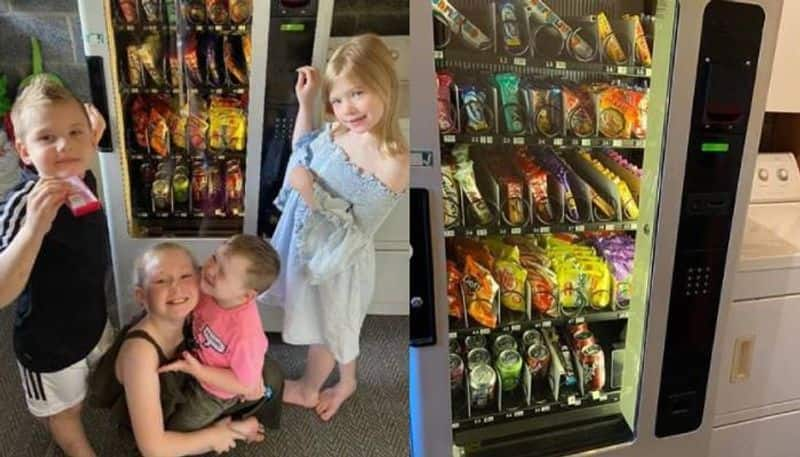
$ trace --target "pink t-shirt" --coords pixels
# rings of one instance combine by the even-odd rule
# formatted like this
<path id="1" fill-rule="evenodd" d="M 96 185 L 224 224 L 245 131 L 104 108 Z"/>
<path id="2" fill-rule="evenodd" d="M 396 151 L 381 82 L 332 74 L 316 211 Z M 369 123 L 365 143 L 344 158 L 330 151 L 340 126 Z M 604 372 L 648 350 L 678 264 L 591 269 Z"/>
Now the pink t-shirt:
<path id="1" fill-rule="evenodd" d="M 221 308 L 212 297 L 201 293 L 199 302 L 193 313 L 193 334 L 199 348 L 195 354 L 204 365 L 231 369 L 239 381 L 246 386 L 253 386 L 262 381 L 262 370 L 265 356 L 268 346 L 268 341 L 264 333 L 255 300 L 231 309 Z M 205 390 L 219 398 L 226 399 L 233 398 L 235 394 L 201 383 Z"/>

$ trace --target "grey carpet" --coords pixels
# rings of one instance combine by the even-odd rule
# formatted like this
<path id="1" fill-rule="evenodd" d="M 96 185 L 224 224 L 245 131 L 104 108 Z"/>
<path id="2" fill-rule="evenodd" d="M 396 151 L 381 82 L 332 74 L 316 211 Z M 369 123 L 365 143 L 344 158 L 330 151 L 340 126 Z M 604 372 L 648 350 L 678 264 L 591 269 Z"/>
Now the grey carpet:
<path id="1" fill-rule="evenodd" d="M 330 423 L 323 423 L 312 410 L 286 406 L 283 411 L 280 431 L 269 431 L 265 441 L 257 444 L 240 444 L 226 456 L 334 457 L 385 456 L 408 456 L 408 322 L 406 317 L 369 316 L 362 331 L 358 373 L 359 386 L 355 396 L 346 402 Z M 0 405 L 3 415 L 0 425 L 0 457 L 63 457 L 42 426 L 27 412 L 13 355 L 11 337 L 11 324 L 13 317 L 11 310 L 3 310 L 0 316 L 0 363 Z M 137 456 L 133 442 L 119 434 L 104 411 L 86 410 L 84 422 L 91 441 L 99 456 Z M 289 378 L 299 377 L 302 373 L 306 348 L 282 344 L 278 335 L 270 335 L 270 352 L 281 364 Z"/>

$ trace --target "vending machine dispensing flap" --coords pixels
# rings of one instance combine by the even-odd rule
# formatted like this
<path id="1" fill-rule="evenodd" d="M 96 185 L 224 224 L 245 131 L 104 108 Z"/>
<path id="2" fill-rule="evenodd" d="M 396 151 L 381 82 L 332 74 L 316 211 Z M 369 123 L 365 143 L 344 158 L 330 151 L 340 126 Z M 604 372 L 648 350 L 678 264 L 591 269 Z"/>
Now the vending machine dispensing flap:
<path id="1" fill-rule="evenodd" d="M 431 235 L 429 203 L 429 197 L 427 189 L 412 188 L 410 195 L 410 236 L 412 247 L 412 256 L 409 264 L 410 268 L 410 342 L 412 346 L 424 346 L 436 344 L 435 306 L 434 297 Z"/>

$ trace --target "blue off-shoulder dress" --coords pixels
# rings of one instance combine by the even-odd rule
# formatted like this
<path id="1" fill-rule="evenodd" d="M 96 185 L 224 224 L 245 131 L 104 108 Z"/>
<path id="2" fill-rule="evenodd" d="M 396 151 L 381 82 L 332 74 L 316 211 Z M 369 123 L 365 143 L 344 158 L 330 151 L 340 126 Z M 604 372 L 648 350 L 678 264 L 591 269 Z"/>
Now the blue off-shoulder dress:
<path id="1" fill-rule="evenodd" d="M 324 344 L 339 363 L 347 363 L 355 359 L 359 352 L 359 333 L 373 295 L 375 279 L 375 249 L 373 240 L 375 233 L 404 194 L 392 191 L 373 175 L 365 173 L 351 161 L 344 151 L 333 142 L 330 123 L 325 128 L 303 135 L 294 146 L 281 191 L 275 201 L 282 214 L 271 240 L 272 244 L 281 257 L 282 267 L 278 278 L 271 288 L 258 298 L 259 304 L 284 308 L 283 340 L 295 345 Z M 288 182 L 290 171 L 297 165 L 306 166 L 316 174 L 313 192 L 317 209 L 311 210 Z"/>

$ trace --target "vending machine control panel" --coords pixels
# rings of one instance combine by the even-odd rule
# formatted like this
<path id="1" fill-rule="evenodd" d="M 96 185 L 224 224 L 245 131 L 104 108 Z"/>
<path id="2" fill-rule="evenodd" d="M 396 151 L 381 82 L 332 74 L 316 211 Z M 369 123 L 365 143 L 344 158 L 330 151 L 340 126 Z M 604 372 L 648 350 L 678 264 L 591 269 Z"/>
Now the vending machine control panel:
<path id="1" fill-rule="evenodd" d="M 269 41 L 264 120 L 264 135 L 262 143 L 262 154 L 257 231 L 259 235 L 271 237 L 281 213 L 273 204 L 282 184 L 289 157 L 292 151 L 292 138 L 294 123 L 298 108 L 294 88 L 297 76 L 296 68 L 311 64 L 315 37 L 318 4 L 317 0 L 272 0 L 269 30 Z"/>
<path id="2" fill-rule="evenodd" d="M 765 12 L 760 6 L 744 3 L 711 1 L 704 14 L 684 183 L 670 299 L 656 422 L 656 436 L 663 437 L 689 432 L 699 427 L 702 421 L 718 313 L 731 227 L 757 68 Z"/>

